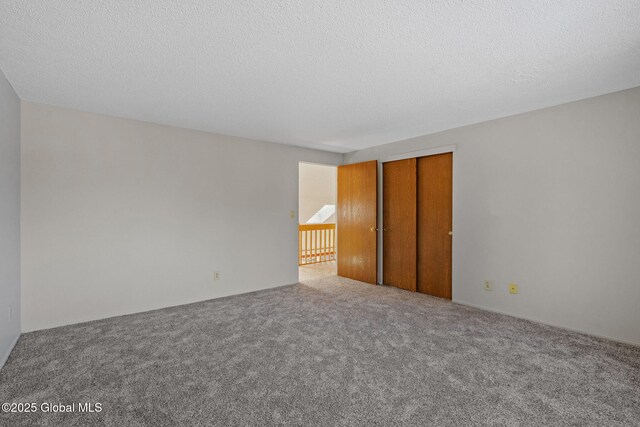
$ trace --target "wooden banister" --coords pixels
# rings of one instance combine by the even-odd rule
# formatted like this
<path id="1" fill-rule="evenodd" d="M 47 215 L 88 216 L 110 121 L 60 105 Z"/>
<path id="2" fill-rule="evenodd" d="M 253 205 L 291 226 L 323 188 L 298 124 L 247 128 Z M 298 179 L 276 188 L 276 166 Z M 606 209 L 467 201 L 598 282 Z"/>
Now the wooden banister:
<path id="1" fill-rule="evenodd" d="M 304 265 L 335 260 L 336 252 L 336 224 L 299 224 L 299 252 L 298 257 L 299 261 L 299 265 Z"/>

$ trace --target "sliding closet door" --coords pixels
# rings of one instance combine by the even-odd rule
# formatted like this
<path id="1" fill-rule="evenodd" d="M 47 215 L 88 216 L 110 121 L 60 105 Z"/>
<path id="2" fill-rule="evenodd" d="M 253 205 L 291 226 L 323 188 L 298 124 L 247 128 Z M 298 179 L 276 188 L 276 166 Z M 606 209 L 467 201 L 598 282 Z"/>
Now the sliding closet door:
<path id="1" fill-rule="evenodd" d="M 452 243 L 452 153 L 447 153 L 419 158 L 417 166 L 418 198 L 417 256 L 418 260 L 417 277 L 417 287 L 420 292 L 443 298 L 451 299 Z"/>
<path id="2" fill-rule="evenodd" d="M 417 174 L 417 162 L 415 158 L 383 163 L 383 266 L 383 283 L 403 289 L 412 291 L 416 291 L 416 267 L 416 237 L 417 207 L 416 196 Z"/>
<path id="3" fill-rule="evenodd" d="M 337 213 L 338 241 L 337 270 L 337 275 L 372 284 L 377 284 L 377 161 L 371 161 L 362 163 L 338 166 Z"/>

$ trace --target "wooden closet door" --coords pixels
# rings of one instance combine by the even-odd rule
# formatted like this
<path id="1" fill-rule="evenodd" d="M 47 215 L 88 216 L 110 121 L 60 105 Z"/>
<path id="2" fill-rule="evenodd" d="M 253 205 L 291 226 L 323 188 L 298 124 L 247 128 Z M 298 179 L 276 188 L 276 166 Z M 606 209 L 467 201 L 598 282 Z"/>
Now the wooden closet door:
<path id="1" fill-rule="evenodd" d="M 383 283 L 403 289 L 412 291 L 416 291 L 416 283 L 417 269 L 416 258 L 417 242 L 416 238 L 417 212 L 416 190 L 417 186 L 417 162 L 415 158 L 383 163 Z"/>
<path id="2" fill-rule="evenodd" d="M 337 260 L 337 275 L 372 284 L 377 284 L 377 160 L 362 163 L 340 166 L 338 168 L 337 209 L 337 245 L 338 249 Z"/>
<path id="3" fill-rule="evenodd" d="M 418 197 L 417 256 L 418 260 L 417 279 L 417 287 L 419 292 L 443 298 L 451 299 L 452 295 L 451 289 L 452 285 L 451 271 L 452 266 L 452 152 L 419 158 L 417 167 Z"/>

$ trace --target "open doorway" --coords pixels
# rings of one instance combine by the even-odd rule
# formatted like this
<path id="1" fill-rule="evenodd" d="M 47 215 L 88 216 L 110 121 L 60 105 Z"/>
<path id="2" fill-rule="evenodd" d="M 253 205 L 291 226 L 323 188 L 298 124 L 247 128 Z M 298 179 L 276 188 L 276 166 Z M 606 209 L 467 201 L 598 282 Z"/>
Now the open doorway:
<path id="1" fill-rule="evenodd" d="M 298 251 L 299 281 L 303 282 L 336 275 L 337 267 L 337 238 L 336 215 L 337 168 L 333 166 L 299 162 L 299 202 Z"/>

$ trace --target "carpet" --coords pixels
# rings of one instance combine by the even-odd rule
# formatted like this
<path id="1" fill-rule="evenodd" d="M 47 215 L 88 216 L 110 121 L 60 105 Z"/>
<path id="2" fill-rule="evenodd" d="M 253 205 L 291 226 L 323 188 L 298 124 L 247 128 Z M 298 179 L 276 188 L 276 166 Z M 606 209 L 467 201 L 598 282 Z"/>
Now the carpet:
<path id="1" fill-rule="evenodd" d="M 625 426 L 640 425 L 640 348 L 455 304 L 436 298 L 382 286 L 371 286 L 335 276 L 305 283 L 148 312 L 23 334 L 0 375 L 0 402 L 36 403 L 37 413 L 0 413 L 0 426 L 90 426 L 250 426 L 283 425 L 315 426 L 428 425 L 440 426 L 527 425 Z M 56 404 L 76 404 L 74 412 L 41 412 Z M 77 412 L 78 403 L 101 404 L 101 412 Z"/>

